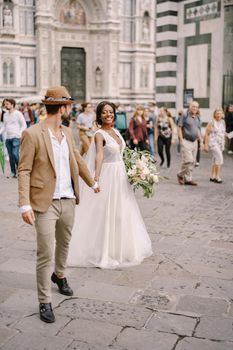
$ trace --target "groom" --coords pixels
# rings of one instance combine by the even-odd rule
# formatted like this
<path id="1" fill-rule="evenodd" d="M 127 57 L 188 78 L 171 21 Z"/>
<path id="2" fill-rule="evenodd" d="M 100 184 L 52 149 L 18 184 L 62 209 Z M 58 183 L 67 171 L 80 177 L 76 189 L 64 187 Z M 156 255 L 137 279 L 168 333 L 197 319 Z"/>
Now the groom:
<path id="1" fill-rule="evenodd" d="M 57 285 L 61 294 L 72 296 L 73 292 L 69 285 L 65 276 L 66 263 L 73 224 L 75 204 L 79 203 L 79 188 L 78 177 L 81 176 L 88 186 L 92 187 L 95 193 L 99 192 L 98 184 L 93 180 L 83 159 L 75 147 L 73 138 L 70 129 L 61 125 L 61 117 L 69 113 L 74 102 L 71 98 L 66 88 L 62 86 L 48 88 L 44 101 L 42 99 L 47 111 L 47 119 L 25 130 L 22 136 L 20 160 L 18 170 L 19 194 L 19 205 L 23 220 L 27 223 L 35 226 L 37 234 L 37 262 L 36 269 L 40 319 L 45 322 L 52 323 L 55 319 L 51 303 L 51 290 L 50 279 Z M 51 277 L 51 265 L 53 257 L 54 245 L 55 243 L 55 268 Z"/>

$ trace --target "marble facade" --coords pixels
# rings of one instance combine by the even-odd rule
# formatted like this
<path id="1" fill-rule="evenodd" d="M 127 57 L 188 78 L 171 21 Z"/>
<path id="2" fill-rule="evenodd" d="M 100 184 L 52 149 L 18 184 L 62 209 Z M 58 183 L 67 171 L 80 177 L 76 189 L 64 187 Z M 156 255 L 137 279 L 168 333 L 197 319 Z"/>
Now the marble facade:
<path id="1" fill-rule="evenodd" d="M 155 39 L 154 35 L 155 21 L 155 8 L 153 0 L 146 1 L 126 0 L 117 1 L 105 0 L 54 0 L 48 1 L 40 0 L 36 1 L 32 0 L 4 1 L 0 0 L 0 93 L 0 97 L 11 96 L 18 97 L 30 94 L 42 94 L 49 85 L 61 84 L 61 53 L 63 48 L 82 48 L 85 53 L 85 66 L 79 68 L 85 69 L 85 99 L 95 101 L 103 99 L 110 99 L 125 102 L 154 100 L 154 87 Z M 33 31 L 22 32 L 21 28 L 23 19 L 19 16 L 27 11 L 29 18 L 33 19 L 34 27 Z M 9 5 L 13 16 L 13 22 L 8 26 L 4 21 L 4 11 Z"/>
<path id="2" fill-rule="evenodd" d="M 191 98 L 198 99 L 204 118 L 209 118 L 214 108 L 223 104 L 224 75 L 233 76 L 232 58 L 233 20 L 233 0 L 185 0 L 181 1 L 167 0 L 54 0 L 0 0 L 0 98 L 11 96 L 15 98 L 35 94 L 43 94 L 47 87 L 71 80 L 73 85 L 83 90 L 82 98 L 96 102 L 105 99 L 127 103 L 145 103 L 156 99 L 159 106 L 165 105 L 175 114 L 178 109 L 184 109 Z M 81 49 L 83 53 L 82 59 L 72 63 L 72 57 L 66 61 L 61 59 L 64 49 Z M 78 90 L 73 92 L 79 97 Z M 72 72 L 70 63 L 74 64 Z M 62 67 L 66 67 L 68 76 L 65 71 Z"/>

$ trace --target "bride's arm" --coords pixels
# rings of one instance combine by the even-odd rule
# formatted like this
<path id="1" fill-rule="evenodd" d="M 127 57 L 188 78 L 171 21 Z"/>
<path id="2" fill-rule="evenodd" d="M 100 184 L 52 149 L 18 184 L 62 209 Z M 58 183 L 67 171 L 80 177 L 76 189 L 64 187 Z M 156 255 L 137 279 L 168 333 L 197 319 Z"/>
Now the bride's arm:
<path id="1" fill-rule="evenodd" d="M 103 149 L 104 141 L 103 137 L 100 133 L 96 133 L 95 138 L 96 150 L 95 167 L 95 176 L 94 178 L 98 183 L 100 175 L 103 161 Z"/>

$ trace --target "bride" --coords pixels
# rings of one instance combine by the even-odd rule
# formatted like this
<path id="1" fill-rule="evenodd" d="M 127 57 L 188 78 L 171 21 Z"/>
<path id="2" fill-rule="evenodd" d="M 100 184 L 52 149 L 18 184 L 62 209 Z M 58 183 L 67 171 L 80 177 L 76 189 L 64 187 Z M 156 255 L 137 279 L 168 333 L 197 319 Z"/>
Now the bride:
<path id="1" fill-rule="evenodd" d="M 95 179 L 99 184 L 101 191 L 96 195 L 86 186 L 82 182 L 80 185 L 80 192 L 81 204 L 76 207 L 75 220 L 72 235 L 68 259 L 68 266 L 94 266 L 102 268 L 113 268 L 136 265 L 142 262 L 142 260 L 152 254 L 151 246 L 151 242 L 141 215 L 132 189 L 128 181 L 126 172 L 122 156 L 125 146 L 125 142 L 119 132 L 113 126 L 116 117 L 115 106 L 112 102 L 103 101 L 97 106 L 96 115 L 96 121 L 100 128 L 96 131 L 87 155 L 86 160 L 88 167 Z"/>

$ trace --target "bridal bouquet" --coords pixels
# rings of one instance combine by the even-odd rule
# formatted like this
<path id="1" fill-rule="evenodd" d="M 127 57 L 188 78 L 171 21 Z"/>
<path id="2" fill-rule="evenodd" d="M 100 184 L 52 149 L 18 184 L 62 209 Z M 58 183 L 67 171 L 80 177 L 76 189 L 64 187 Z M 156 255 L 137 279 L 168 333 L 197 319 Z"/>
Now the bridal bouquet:
<path id="1" fill-rule="evenodd" d="M 152 157 L 147 151 L 140 151 L 132 150 L 126 147 L 124 152 L 123 157 L 128 177 L 128 179 L 134 190 L 141 188 L 143 192 L 145 198 L 149 198 L 153 196 L 155 190 L 155 186 L 159 181 L 158 171 L 157 170 L 154 159 Z"/>

